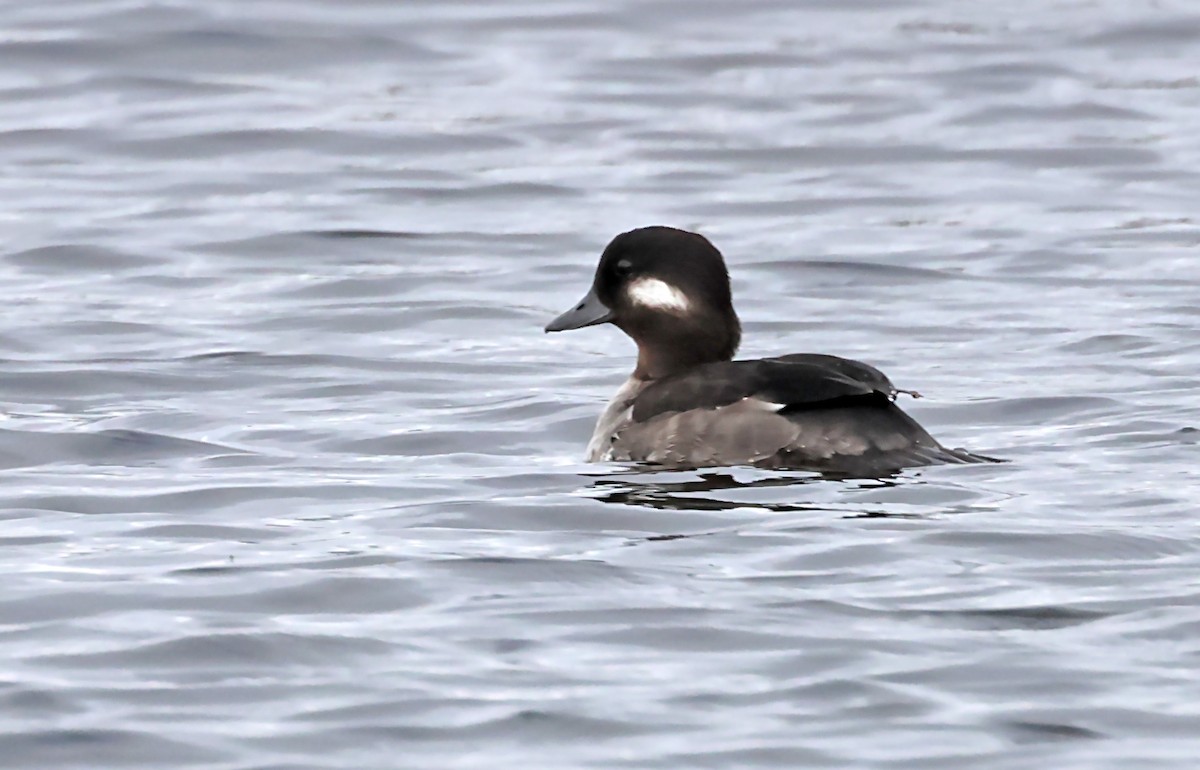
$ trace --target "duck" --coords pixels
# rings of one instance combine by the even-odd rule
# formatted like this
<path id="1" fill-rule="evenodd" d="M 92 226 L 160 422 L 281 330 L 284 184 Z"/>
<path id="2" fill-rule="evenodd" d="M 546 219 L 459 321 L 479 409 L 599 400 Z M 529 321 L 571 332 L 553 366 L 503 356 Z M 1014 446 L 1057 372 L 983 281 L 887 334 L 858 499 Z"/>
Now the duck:
<path id="1" fill-rule="evenodd" d="M 843 476 L 883 476 L 911 467 L 948 463 L 996 462 L 993 458 L 943 446 L 895 403 L 902 393 L 917 397 L 921 394 L 897 388 L 881 370 L 863 362 L 824 353 L 794 353 L 765 358 L 733 360 L 741 339 L 741 324 L 733 305 L 729 275 L 722 253 L 702 234 L 665 226 L 649 226 L 618 234 L 603 250 L 589 291 L 580 301 L 546 325 L 545 332 L 561 332 L 611 323 L 633 340 L 637 347 L 636 367 L 599 416 L 585 456 L 589 462 L 635 463 L 673 470 L 733 466 L 804 470 Z"/>

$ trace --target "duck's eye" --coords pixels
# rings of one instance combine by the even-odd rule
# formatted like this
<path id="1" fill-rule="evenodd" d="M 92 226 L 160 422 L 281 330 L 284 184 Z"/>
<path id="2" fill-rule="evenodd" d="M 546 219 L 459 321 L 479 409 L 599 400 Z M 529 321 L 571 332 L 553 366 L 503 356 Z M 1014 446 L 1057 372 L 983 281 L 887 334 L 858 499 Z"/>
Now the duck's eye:
<path id="1" fill-rule="evenodd" d="M 629 276 L 633 271 L 633 266 L 631 261 L 625 258 L 618 260 L 614 266 L 614 273 L 619 277 L 624 278 Z"/>

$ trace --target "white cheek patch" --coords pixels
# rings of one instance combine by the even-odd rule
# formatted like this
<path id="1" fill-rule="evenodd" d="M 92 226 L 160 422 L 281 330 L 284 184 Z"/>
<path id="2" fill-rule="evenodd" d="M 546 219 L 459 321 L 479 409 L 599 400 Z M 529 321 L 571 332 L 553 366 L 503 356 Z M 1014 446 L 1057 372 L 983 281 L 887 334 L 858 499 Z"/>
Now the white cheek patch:
<path id="1" fill-rule="evenodd" d="M 690 307 L 690 302 L 686 294 L 679 289 L 657 278 L 641 278 L 634 281 L 628 286 L 627 294 L 632 304 L 654 309 L 677 313 L 686 313 Z"/>

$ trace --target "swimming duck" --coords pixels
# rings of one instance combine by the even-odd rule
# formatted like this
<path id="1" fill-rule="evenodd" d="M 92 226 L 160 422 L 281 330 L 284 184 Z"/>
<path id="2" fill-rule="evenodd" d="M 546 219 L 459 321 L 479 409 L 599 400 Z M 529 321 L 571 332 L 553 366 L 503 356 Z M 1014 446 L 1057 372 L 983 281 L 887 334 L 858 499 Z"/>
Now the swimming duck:
<path id="1" fill-rule="evenodd" d="M 636 368 L 599 418 L 587 450 L 588 461 L 642 462 L 673 468 L 742 465 L 815 470 L 835 474 L 879 476 L 905 467 L 938 463 L 986 462 L 992 459 L 943 446 L 894 402 L 901 392 L 881 371 L 865 363 L 831 355 L 805 353 L 750 360 L 732 360 L 741 339 L 741 325 L 733 306 L 727 269 L 721 253 L 703 235 L 658 225 L 616 235 L 602 253 L 590 291 L 577 304 L 544 327 L 548 333 L 610 323 L 618 327 L 638 345 Z"/>

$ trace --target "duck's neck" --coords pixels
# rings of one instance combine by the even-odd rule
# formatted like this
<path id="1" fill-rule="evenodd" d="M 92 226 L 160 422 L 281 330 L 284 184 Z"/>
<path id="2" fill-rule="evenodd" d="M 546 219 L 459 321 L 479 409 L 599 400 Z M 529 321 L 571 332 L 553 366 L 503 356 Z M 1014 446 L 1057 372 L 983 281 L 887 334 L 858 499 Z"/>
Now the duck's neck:
<path id="1" fill-rule="evenodd" d="M 736 314 L 717 323 L 705 323 L 683 330 L 655 329 L 635 337 L 638 344 L 638 358 L 633 377 L 640 380 L 657 380 L 708 363 L 731 360 L 740 342 L 740 326 Z"/>

